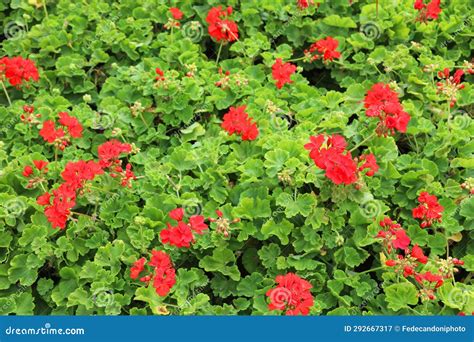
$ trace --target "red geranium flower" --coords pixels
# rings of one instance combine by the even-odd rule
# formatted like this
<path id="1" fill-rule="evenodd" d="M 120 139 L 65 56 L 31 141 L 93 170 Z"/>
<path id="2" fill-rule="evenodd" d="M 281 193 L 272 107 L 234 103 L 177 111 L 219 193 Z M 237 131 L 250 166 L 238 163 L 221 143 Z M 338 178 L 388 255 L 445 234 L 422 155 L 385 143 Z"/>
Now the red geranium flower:
<path id="1" fill-rule="evenodd" d="M 153 272 L 146 275 L 140 278 L 140 281 L 144 282 L 148 285 L 153 276 L 153 286 L 156 292 L 160 296 L 165 296 L 169 293 L 171 289 L 176 283 L 175 270 L 172 265 L 169 255 L 162 251 L 152 250 L 152 255 L 148 264 L 149 266 L 153 267 Z M 134 263 L 131 269 L 130 277 L 133 279 L 137 279 L 141 273 L 145 271 L 145 266 L 146 258 L 142 257 Z"/>
<path id="2" fill-rule="evenodd" d="M 415 258 L 417 261 L 423 264 L 426 264 L 428 260 L 428 257 L 424 255 L 423 250 L 416 244 L 415 244 L 412 249 L 410 253 L 411 257 Z"/>
<path id="3" fill-rule="evenodd" d="M 421 192 L 418 198 L 420 205 L 412 210 L 412 214 L 413 218 L 421 220 L 420 226 L 423 228 L 431 226 L 434 222 L 441 222 L 442 218 L 442 212 L 444 211 L 444 207 L 440 205 L 436 196 L 435 195 L 431 195 L 427 192 Z"/>
<path id="4" fill-rule="evenodd" d="M 144 257 L 143 257 L 134 262 L 134 263 L 130 270 L 130 277 L 133 279 L 137 279 L 142 271 L 144 271 L 144 266 L 146 262 L 146 258 Z"/>
<path id="5" fill-rule="evenodd" d="M 272 67 L 272 74 L 273 78 L 277 81 L 276 85 L 278 89 L 282 88 L 284 84 L 293 82 L 290 78 L 290 77 L 296 70 L 296 66 L 290 63 L 283 63 L 281 58 L 277 58 L 275 62 Z"/>
<path id="6" fill-rule="evenodd" d="M 183 13 L 179 8 L 173 7 L 169 9 L 170 13 L 172 14 L 173 18 L 177 20 L 181 20 L 183 17 Z"/>
<path id="7" fill-rule="evenodd" d="M 407 235 L 404 229 L 397 223 L 387 217 L 382 221 L 378 224 L 385 229 L 378 231 L 377 237 L 384 239 L 384 244 L 390 254 L 392 248 L 406 250 L 410 243 L 410 239 Z"/>
<path id="8" fill-rule="evenodd" d="M 270 299 L 270 303 L 268 306 L 269 310 L 277 310 L 286 311 L 285 315 L 296 315 L 300 314 L 308 316 L 310 308 L 315 304 L 310 290 L 313 286 L 307 281 L 299 277 L 293 273 L 289 273 L 285 275 L 278 275 L 275 280 L 278 285 L 274 288 L 269 290 L 265 293 Z"/>
<path id="9" fill-rule="evenodd" d="M 71 116 L 66 112 L 60 112 L 59 115 L 59 122 L 62 126 L 67 127 L 68 131 L 68 132 L 71 136 L 75 138 L 79 138 L 82 137 L 82 132 L 83 128 L 81 124 L 79 122 L 77 118 Z"/>
<path id="10" fill-rule="evenodd" d="M 208 229 L 208 225 L 204 221 L 204 217 L 199 215 L 194 215 L 189 218 L 189 223 L 183 222 L 184 214 L 184 210 L 181 208 L 170 211 L 169 216 L 174 220 L 178 221 L 177 226 L 173 226 L 167 222 L 167 227 L 160 232 L 160 236 L 162 243 L 171 245 L 179 248 L 184 247 L 189 248 L 191 244 L 195 239 L 193 234 L 193 230 L 197 234 L 202 235 L 204 230 Z"/>
<path id="11" fill-rule="evenodd" d="M 445 96 L 448 100 L 450 104 L 450 107 L 454 107 L 457 101 L 457 92 L 465 88 L 465 85 L 461 83 L 462 81 L 461 79 L 465 72 L 461 69 L 456 70 L 453 76 L 450 76 L 450 68 L 445 68 L 442 72 L 438 72 L 438 77 L 442 80 L 439 82 L 437 82 L 437 91 Z"/>
<path id="12" fill-rule="evenodd" d="M 38 71 L 33 61 L 19 57 L 8 58 L 10 57 L 4 57 L 0 59 L 0 79 L 2 82 L 4 78 L 7 78 L 10 84 L 15 87 L 20 88 L 23 84 L 23 82 L 29 82 L 30 80 L 37 81 L 39 80 L 39 76 Z"/>
<path id="13" fill-rule="evenodd" d="M 404 111 L 399 101 L 397 93 L 391 90 L 390 86 L 382 83 L 376 83 L 372 87 L 368 92 L 364 100 L 364 106 L 366 109 L 366 115 L 369 117 L 375 117 L 379 118 L 379 123 L 377 127 L 376 132 L 380 135 L 394 134 L 395 130 L 402 132 L 406 132 L 407 126 L 410 120 L 410 115 Z"/>
<path id="14" fill-rule="evenodd" d="M 234 21 L 227 19 L 232 13 L 232 7 L 228 6 L 226 10 L 222 10 L 221 6 L 211 8 L 206 18 L 206 22 L 209 24 L 208 31 L 211 37 L 213 37 L 217 42 L 224 41 L 232 42 L 238 39 L 238 29 L 237 25 Z"/>
<path id="15" fill-rule="evenodd" d="M 359 161 L 364 163 L 357 169 L 360 171 L 362 171 L 366 169 L 370 169 L 367 171 L 365 171 L 365 175 L 369 176 L 369 177 L 374 175 L 379 169 L 379 167 L 376 162 L 375 156 L 371 153 L 368 154 L 364 155 L 363 155 L 359 157 Z"/>
<path id="16" fill-rule="evenodd" d="M 424 0 L 416 0 L 414 3 L 414 7 L 419 13 L 417 19 L 419 21 L 425 22 L 429 19 L 438 19 L 439 15 L 442 11 L 440 7 L 440 0 L 433 0 L 428 3 L 429 4 L 424 4 Z"/>
<path id="17" fill-rule="evenodd" d="M 243 140 L 255 140 L 258 136 L 259 132 L 257 126 L 245 111 L 246 105 L 238 107 L 230 107 L 229 111 L 224 115 L 223 120 L 221 127 L 225 130 L 231 135 L 235 133 L 241 136 Z"/>
<path id="18" fill-rule="evenodd" d="M 310 136 L 310 143 L 304 145 L 305 149 L 310 150 L 309 156 L 314 162 L 317 167 L 326 171 L 326 177 L 332 180 L 336 184 L 351 184 L 357 182 L 357 163 L 353 160 L 350 152 L 345 150 L 347 144 L 343 136 L 338 135 L 334 135 L 326 137 L 325 135 Z"/>
<path id="19" fill-rule="evenodd" d="M 337 40 L 329 36 L 324 39 L 321 39 L 312 44 L 309 49 L 304 51 L 305 56 L 311 61 L 317 60 L 322 57 L 324 61 L 333 61 L 336 57 L 337 59 L 341 57 L 341 53 L 336 50 L 339 44 L 338 40 Z"/>

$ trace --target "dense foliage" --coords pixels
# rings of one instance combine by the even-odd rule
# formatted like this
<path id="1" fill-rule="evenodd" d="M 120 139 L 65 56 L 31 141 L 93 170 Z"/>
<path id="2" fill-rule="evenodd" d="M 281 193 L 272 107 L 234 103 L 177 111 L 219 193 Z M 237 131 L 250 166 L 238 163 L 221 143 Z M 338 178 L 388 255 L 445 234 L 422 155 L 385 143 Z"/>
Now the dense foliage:
<path id="1" fill-rule="evenodd" d="M 469 1 L 371 0 L 263 0 L 243 1 L 83 0 L 5 0 L 0 2 L 0 17 L 4 27 L 0 65 L 0 79 L 4 92 L 0 93 L 0 305 L 1 314 L 109 314 L 312 315 L 471 314 L 474 310 L 474 288 L 470 281 L 474 270 L 474 143 L 472 53 L 473 11 Z"/>

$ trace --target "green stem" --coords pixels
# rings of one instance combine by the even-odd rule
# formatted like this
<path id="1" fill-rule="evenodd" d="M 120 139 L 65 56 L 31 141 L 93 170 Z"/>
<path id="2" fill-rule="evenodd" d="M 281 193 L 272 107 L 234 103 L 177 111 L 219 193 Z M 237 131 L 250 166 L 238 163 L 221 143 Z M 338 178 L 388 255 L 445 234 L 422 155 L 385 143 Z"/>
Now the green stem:
<path id="1" fill-rule="evenodd" d="M 43 8 L 45 13 L 45 17 L 48 18 L 48 13 L 47 9 L 46 0 L 44 0 L 43 3 Z"/>
<path id="2" fill-rule="evenodd" d="M 303 57 L 288 60 L 287 62 L 295 62 L 303 60 L 307 57 L 305 56 L 301 56 Z"/>
<path id="3" fill-rule="evenodd" d="M 0 82 L 2 85 L 2 87 L 8 101 L 10 107 L 12 104 L 10 98 L 5 85 L 3 81 L 0 81 Z"/>
<path id="4" fill-rule="evenodd" d="M 217 66 L 220 58 L 220 55 L 222 50 L 223 44 L 223 43 L 222 41 L 219 47 L 218 53 L 216 61 L 216 64 Z"/>
<path id="5" fill-rule="evenodd" d="M 371 134 L 360 142 L 353 147 L 350 151 L 351 152 L 352 152 L 359 147 L 365 143 L 369 140 L 373 138 L 376 134 L 374 131 L 372 134 Z"/>

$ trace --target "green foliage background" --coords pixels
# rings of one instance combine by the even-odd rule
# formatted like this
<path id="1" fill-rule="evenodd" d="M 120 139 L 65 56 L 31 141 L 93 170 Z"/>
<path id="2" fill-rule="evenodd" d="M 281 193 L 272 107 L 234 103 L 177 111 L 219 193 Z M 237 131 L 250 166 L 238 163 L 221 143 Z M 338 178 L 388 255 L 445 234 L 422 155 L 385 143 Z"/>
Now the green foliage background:
<path id="1" fill-rule="evenodd" d="M 213 85 L 221 78 L 215 61 L 219 45 L 209 38 L 204 16 L 217 1 L 102 0 L 48 1 L 48 13 L 25 0 L 0 1 L 0 19 L 5 27 L 19 26 L 20 32 L 2 41 L 2 55 L 29 57 L 40 69 L 40 82 L 21 92 L 10 88 L 12 107 L 0 95 L 0 314 L 58 314 L 77 315 L 158 314 L 165 308 L 172 314 L 259 315 L 276 314 L 268 311 L 265 292 L 274 285 L 274 276 L 292 271 L 311 282 L 315 303 L 311 314 L 428 314 L 454 314 L 474 311 L 474 293 L 470 280 L 474 265 L 474 200 L 459 185 L 473 175 L 472 107 L 474 102 L 472 76 L 466 76 L 466 88 L 460 92 L 449 122 L 446 101 L 437 94 L 432 75 L 421 70 L 428 64 L 452 68 L 473 57 L 472 8 L 466 0 L 442 1 L 440 20 L 418 23 L 412 1 L 380 0 L 377 16 L 375 1 L 327 0 L 301 14 L 294 1 L 273 0 L 227 1 L 239 26 L 240 40 L 222 49 L 220 67 L 249 82 L 238 87 L 233 81 L 226 91 Z M 19 119 L 23 104 L 33 104 L 44 120 L 68 110 L 85 125 L 85 135 L 65 151 L 62 158 L 50 164 L 50 175 L 57 179 L 66 162 L 94 158 L 98 145 L 112 137 L 112 129 L 120 128 L 121 138 L 141 149 L 130 160 L 139 178 L 130 189 L 117 189 L 103 180 L 94 185 L 104 190 L 84 197 L 75 210 L 94 217 L 81 216 L 64 231 L 52 230 L 35 200 L 41 189 L 27 190 L 20 170 L 34 158 L 54 159 L 54 151 L 41 140 L 36 129 L 29 130 Z M 407 134 L 371 139 L 366 146 L 376 155 L 381 170 L 360 189 L 332 185 L 313 165 L 302 145 L 316 132 L 341 133 L 354 146 L 372 133 L 376 123 L 366 117 L 361 101 L 374 82 L 396 82 L 404 108 L 412 117 Z M 449 282 L 438 290 L 437 300 L 422 304 L 414 284 L 399 278 L 389 269 L 360 273 L 381 265 L 379 244 L 374 237 L 385 214 L 398 221 L 431 258 L 445 255 L 448 237 L 450 255 L 466 262 L 454 285 Z M 210 216 L 220 207 L 228 218 L 241 218 L 228 240 L 213 232 L 200 236 L 190 250 L 163 247 L 158 232 L 166 226 L 168 211 L 178 206 Z M 129 265 L 155 247 L 169 252 L 177 270 L 177 284 L 165 299 L 129 278 Z M 278 91 L 271 77 L 271 66 L 276 58 L 298 58 L 313 41 L 331 35 L 340 41 L 341 62 L 328 65 L 298 63 L 302 71 L 292 76 L 294 83 Z M 229 136 L 218 125 L 228 107 L 245 104 L 260 128 L 260 137 L 251 143 Z M 422 230 L 410 214 L 422 189 L 437 195 L 445 208 L 443 223 L 434 230 Z M 165 30 L 170 5 L 177 5 L 184 13 L 181 29 Z M 154 88 L 155 67 L 163 69 L 170 80 L 167 88 Z M 134 117 L 131 108 L 138 101 L 146 109 Z M 279 182 L 278 173 L 289 174 L 292 184 Z M 270 115 L 267 100 L 272 101 L 281 111 Z M 196 67 L 195 77 L 184 77 L 191 63 Z"/>

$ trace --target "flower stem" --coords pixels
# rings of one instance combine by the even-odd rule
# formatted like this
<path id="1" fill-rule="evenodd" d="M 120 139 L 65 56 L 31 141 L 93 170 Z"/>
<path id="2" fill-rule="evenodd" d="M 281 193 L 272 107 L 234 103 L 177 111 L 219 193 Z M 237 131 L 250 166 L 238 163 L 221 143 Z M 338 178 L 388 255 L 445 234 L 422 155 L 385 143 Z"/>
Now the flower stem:
<path id="1" fill-rule="evenodd" d="M 216 61 L 216 64 L 217 66 L 220 58 L 220 55 L 222 50 L 223 44 L 223 43 L 222 41 L 219 47 Z"/>
<path id="2" fill-rule="evenodd" d="M 48 13 L 46 4 L 46 0 L 43 0 L 43 8 L 45 13 L 45 17 L 48 18 Z"/>
<path id="3" fill-rule="evenodd" d="M 288 60 L 287 62 L 295 62 L 303 60 L 307 57 L 305 56 L 301 56 L 303 57 Z"/>
<path id="4" fill-rule="evenodd" d="M 353 148 L 349 151 L 352 152 L 359 147 L 374 137 L 377 134 L 374 132 L 360 142 L 353 147 Z"/>
<path id="5" fill-rule="evenodd" d="M 2 85 L 2 87 L 8 101 L 10 107 L 12 104 L 10 98 L 5 85 L 3 81 L 0 81 L 0 82 Z"/>

